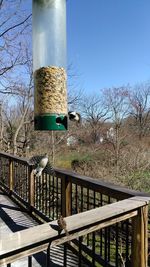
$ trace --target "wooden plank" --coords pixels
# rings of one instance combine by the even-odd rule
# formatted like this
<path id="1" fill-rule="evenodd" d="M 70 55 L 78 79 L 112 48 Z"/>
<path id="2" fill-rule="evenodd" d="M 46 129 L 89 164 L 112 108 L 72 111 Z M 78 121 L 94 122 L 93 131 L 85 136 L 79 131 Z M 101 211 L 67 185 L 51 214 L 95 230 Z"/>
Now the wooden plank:
<path id="1" fill-rule="evenodd" d="M 124 200 L 91 210 L 81 213 L 65 218 L 67 225 L 67 230 L 72 234 L 80 231 L 82 235 L 88 232 L 83 231 L 87 228 L 92 227 L 89 231 L 95 231 L 98 224 L 100 225 L 97 227 L 105 227 L 116 222 L 115 219 L 119 217 L 123 216 L 129 213 L 136 211 L 137 208 L 142 207 L 148 204 L 149 198 L 145 198 L 132 197 L 134 198 Z M 5 256 L 9 256 L 10 252 L 12 256 L 12 254 L 18 253 L 24 250 L 28 250 L 31 248 L 42 245 L 49 242 L 49 240 L 52 240 L 60 238 L 64 236 L 64 234 L 62 231 L 61 235 L 58 235 L 58 230 L 57 221 L 53 221 L 52 223 L 48 223 L 41 225 L 15 233 L 9 235 L 4 239 L 0 240 L 0 259 L 5 258 Z M 64 239 L 63 242 L 67 242 L 67 239 Z M 72 239 L 76 237 L 73 235 Z M 134 216 L 137 214 L 135 212 Z"/>
<path id="2" fill-rule="evenodd" d="M 139 208 L 138 215 L 135 219 L 134 217 L 132 221 L 133 232 L 132 251 L 132 266 L 135 267 L 147 267 L 148 265 L 148 206 L 144 206 L 144 207 Z"/>
<path id="3" fill-rule="evenodd" d="M 71 183 L 67 178 L 66 191 L 66 217 L 71 215 L 71 201 L 72 201 L 71 197 L 72 193 Z"/>
<path id="4" fill-rule="evenodd" d="M 71 183 L 68 178 L 67 176 L 65 177 L 63 177 L 62 180 L 62 197 L 63 195 L 62 200 L 62 213 L 63 217 L 66 217 L 71 215 L 71 193 L 72 195 L 71 187 Z"/>
<path id="5" fill-rule="evenodd" d="M 35 192 L 34 187 L 34 180 L 33 167 L 31 166 L 28 167 L 28 172 L 29 186 L 29 200 L 28 200 L 30 205 L 34 207 L 34 202 L 35 194 L 34 190 Z"/>

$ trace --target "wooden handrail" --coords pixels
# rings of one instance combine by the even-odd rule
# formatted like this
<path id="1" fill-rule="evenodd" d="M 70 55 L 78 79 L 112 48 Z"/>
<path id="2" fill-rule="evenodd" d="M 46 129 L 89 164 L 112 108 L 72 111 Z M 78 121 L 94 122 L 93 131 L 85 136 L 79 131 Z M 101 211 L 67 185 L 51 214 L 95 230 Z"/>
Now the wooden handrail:
<path id="1" fill-rule="evenodd" d="M 60 177 L 65 179 L 67 176 L 68 182 L 71 181 L 76 184 L 83 186 L 85 186 L 91 189 L 98 191 L 103 191 L 103 194 L 105 194 L 120 200 L 131 197 L 136 196 L 145 196 L 150 197 L 150 194 L 148 193 L 132 190 L 119 185 L 114 184 L 107 182 L 105 182 L 97 178 L 97 179 L 85 176 L 80 175 L 72 171 L 61 169 L 55 168 L 56 176 Z M 17 156 L 12 155 L 4 152 L 0 152 L 0 156 L 1 154 L 2 156 L 10 159 L 13 160 L 13 159 L 23 163 L 29 166 L 31 166 L 30 165 L 27 158 L 20 158 Z"/>
<path id="2" fill-rule="evenodd" d="M 8 235 L 0 241 L 0 266 L 10 263 L 19 259 L 23 257 L 31 255 L 38 252 L 42 251 L 47 248 L 48 244 L 51 243 L 51 246 L 59 245 L 83 235 L 93 232 L 111 225 L 124 220 L 134 217 L 134 222 L 136 221 L 136 217 L 139 221 L 138 211 L 147 206 L 150 200 L 150 198 L 146 197 L 135 197 L 127 199 L 107 205 L 71 216 L 65 218 L 67 225 L 67 229 L 69 233 L 69 236 L 65 236 L 64 232 L 59 233 L 59 229 L 56 221 L 37 226 L 18 232 Z M 133 266 L 140 267 L 147 267 L 146 262 L 146 252 L 140 251 L 145 254 L 145 258 L 141 257 L 141 260 L 133 258 L 134 262 Z M 138 231 L 138 240 L 141 236 L 140 231 Z M 145 220 L 141 227 L 144 230 Z M 134 255 L 137 255 L 137 250 L 135 249 Z M 146 222 L 148 217 L 145 217 Z M 143 249 L 144 245 L 140 248 Z M 141 225 L 141 220 L 139 225 Z M 139 245 L 137 248 L 139 249 Z"/>

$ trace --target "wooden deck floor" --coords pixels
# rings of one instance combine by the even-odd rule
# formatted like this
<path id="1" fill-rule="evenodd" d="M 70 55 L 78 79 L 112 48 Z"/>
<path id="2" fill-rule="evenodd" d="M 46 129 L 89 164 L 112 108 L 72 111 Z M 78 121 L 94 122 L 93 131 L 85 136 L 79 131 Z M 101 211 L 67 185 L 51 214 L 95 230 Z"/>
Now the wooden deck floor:
<path id="1" fill-rule="evenodd" d="M 32 219 L 26 212 L 22 212 L 18 206 L 7 196 L 2 192 L 0 190 L 0 238 L 4 238 L 8 233 L 20 231 L 33 226 L 37 225 L 37 222 Z M 56 247 L 51 249 L 51 265 L 52 267 L 63 266 L 63 253 L 64 247 L 62 246 L 58 246 Z M 35 254 L 32 258 L 32 266 L 34 267 L 38 267 L 40 266 L 45 267 L 46 265 L 46 256 L 45 252 L 40 252 L 42 253 Z M 70 267 L 78 266 L 78 260 L 76 256 L 70 251 L 67 250 L 67 266 Z M 28 266 L 27 263 L 27 258 L 22 259 L 22 260 L 12 263 L 11 267 L 24 267 Z"/>

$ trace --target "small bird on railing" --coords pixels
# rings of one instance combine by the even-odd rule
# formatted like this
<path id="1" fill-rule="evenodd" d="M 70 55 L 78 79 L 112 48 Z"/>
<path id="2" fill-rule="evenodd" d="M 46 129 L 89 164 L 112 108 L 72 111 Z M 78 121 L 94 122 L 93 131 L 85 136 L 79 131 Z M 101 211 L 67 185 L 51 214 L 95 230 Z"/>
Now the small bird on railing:
<path id="1" fill-rule="evenodd" d="M 81 115 L 77 112 L 73 111 L 69 111 L 68 113 L 69 119 L 70 120 L 74 122 L 81 123 Z"/>
<path id="2" fill-rule="evenodd" d="M 46 153 L 42 156 L 38 156 L 40 155 L 34 156 L 29 160 L 29 164 L 33 165 L 34 167 L 33 172 L 36 177 L 40 177 L 42 174 L 43 170 L 44 170 L 48 173 L 54 175 L 55 173 L 55 172 L 48 159 L 48 154 Z"/>
<path id="3" fill-rule="evenodd" d="M 65 220 L 62 215 L 58 218 L 57 222 L 60 230 L 64 230 L 67 237 L 68 235 L 69 237 L 69 233 L 67 229 L 67 224 Z"/>

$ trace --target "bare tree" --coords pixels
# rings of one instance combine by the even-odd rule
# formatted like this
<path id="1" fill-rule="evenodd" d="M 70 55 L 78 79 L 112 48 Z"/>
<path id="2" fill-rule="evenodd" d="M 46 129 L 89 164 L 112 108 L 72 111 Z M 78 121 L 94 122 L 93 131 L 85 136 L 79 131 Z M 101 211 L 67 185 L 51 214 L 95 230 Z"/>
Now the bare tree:
<path id="1" fill-rule="evenodd" d="M 131 118 L 131 122 L 130 124 L 136 135 L 138 135 L 139 140 L 142 140 L 143 137 L 150 133 L 150 126 L 149 128 L 150 122 L 150 86 L 148 85 L 139 85 L 132 90 L 129 95 L 130 111 Z"/>
<path id="2" fill-rule="evenodd" d="M 113 134 L 109 135 L 108 136 L 108 142 L 112 145 L 114 153 L 116 169 L 116 171 L 117 175 L 119 171 L 119 167 L 120 153 L 123 146 L 124 146 L 125 140 L 126 135 L 124 131 L 124 119 L 127 117 L 129 110 L 128 98 L 129 94 L 128 89 L 124 87 L 119 87 L 121 88 L 115 88 L 109 89 L 104 91 L 105 102 L 109 110 L 109 113 L 111 117 L 111 121 L 113 130 Z"/>
<path id="3" fill-rule="evenodd" d="M 109 116 L 108 112 L 108 108 L 104 103 L 102 99 L 102 96 L 92 95 L 93 96 L 86 97 L 83 99 L 82 106 L 82 113 L 84 117 L 86 122 L 87 122 L 86 127 L 88 127 L 88 131 L 90 132 L 91 138 L 92 143 L 97 144 L 95 143 L 99 143 L 100 136 L 103 134 L 102 131 L 102 127 L 105 121 L 108 120 Z"/>
<path id="4" fill-rule="evenodd" d="M 14 153 L 17 153 L 19 143 L 20 135 L 23 135 L 25 140 L 25 133 L 23 133 L 23 129 L 27 128 L 28 121 L 29 115 L 31 112 L 32 94 L 33 96 L 32 90 L 33 86 L 32 81 L 32 70 L 31 53 L 29 53 L 31 46 L 31 7 L 30 5 L 26 11 L 23 1 L 13 0 L 15 1 L 9 0 L 7 1 L 3 0 L 0 3 L 0 16 L 1 14 L 0 30 L 0 95 L 3 99 L 7 97 L 8 102 L 7 109 L 5 106 L 3 109 L 3 114 L 1 109 L 1 123 L 3 127 L 1 130 L 1 141 L 3 136 L 3 144 L 5 142 L 10 149 L 12 148 Z M 4 139 L 4 130 L 5 131 L 5 141 Z M 4 118 L 2 121 L 2 114 Z M 2 146 L 3 149 L 7 149 L 6 148 Z M 17 102 L 19 104 L 14 104 Z"/>
<path id="5" fill-rule="evenodd" d="M 26 83 L 21 81 L 18 81 L 15 88 L 15 94 L 13 97 L 14 100 L 11 102 L 17 102 L 17 106 L 12 104 L 13 108 L 13 112 L 10 113 L 6 112 L 7 129 L 9 129 L 9 133 L 11 133 L 9 136 L 10 141 L 12 146 L 13 153 L 16 154 L 18 153 L 19 142 L 21 143 L 21 147 L 20 148 L 23 154 L 24 149 L 26 152 L 26 146 L 28 146 L 29 140 L 29 127 L 31 130 L 31 123 L 33 120 L 33 83 L 32 66 L 32 62 L 29 57 L 27 54 L 28 64 L 26 64 L 26 73 L 24 68 L 24 74 L 26 77 Z M 11 106 L 10 109 L 11 111 Z"/>
<path id="6" fill-rule="evenodd" d="M 74 64 L 69 64 L 67 68 L 67 77 L 68 83 L 67 81 L 68 87 L 68 106 L 69 110 L 76 110 L 74 109 L 80 110 L 80 105 L 83 98 L 84 91 L 82 87 L 81 89 L 80 86 L 78 83 L 78 74 L 73 65 Z"/>
<path id="7" fill-rule="evenodd" d="M 31 29 L 31 14 L 27 13 L 30 12 L 25 10 L 22 1 L 12 0 L 6 1 L 0 1 L 0 14 L 1 18 L 0 27 L 0 93 L 6 94 L 10 94 L 14 93 L 13 91 L 14 87 L 13 85 L 15 80 L 22 70 L 20 67 L 26 63 L 26 59 L 24 47 L 25 42 L 31 43 L 28 36 Z"/>

